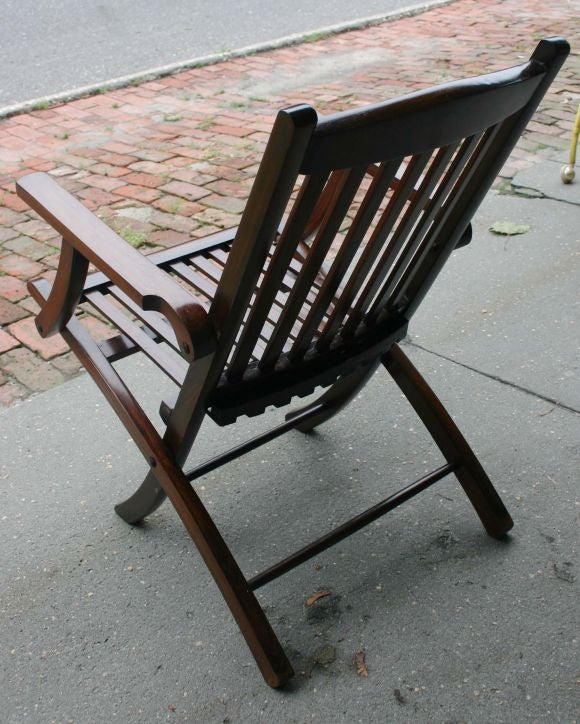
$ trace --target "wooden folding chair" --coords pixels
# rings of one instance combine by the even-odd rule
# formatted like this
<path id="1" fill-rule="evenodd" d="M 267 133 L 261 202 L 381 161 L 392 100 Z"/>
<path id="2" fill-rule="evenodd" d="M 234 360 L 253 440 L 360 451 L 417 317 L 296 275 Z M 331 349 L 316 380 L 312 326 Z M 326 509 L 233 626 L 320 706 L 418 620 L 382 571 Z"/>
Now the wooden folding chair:
<path id="1" fill-rule="evenodd" d="M 471 239 L 470 220 L 570 50 L 563 38 L 541 40 L 530 60 L 514 68 L 436 87 L 372 106 L 320 118 L 310 106 L 300 105 L 279 112 L 239 227 L 144 257 L 46 176 L 34 173 L 18 181 L 18 194 L 64 237 L 55 284 L 40 279 L 29 286 L 41 308 L 36 324 L 42 337 L 60 332 L 101 389 L 151 468 L 139 490 L 115 509 L 128 523 L 138 523 L 169 497 L 222 592 L 268 684 L 276 688 L 293 676 L 291 666 L 253 591 L 349 535 L 454 472 L 490 536 L 501 539 L 514 523 L 477 459 L 445 409 L 398 345 L 412 316 L 453 250 Z M 392 376 L 430 432 L 447 463 L 252 578 L 245 577 L 191 483 L 199 477 L 294 428 L 306 433 L 339 412 L 381 363 Z M 315 401 L 287 414 L 284 423 L 187 472 L 182 469 L 206 414 L 221 426 L 311 393 L 318 387 L 327 388 Z M 112 364 L 138 351 L 144 352 L 176 383 L 176 399 L 161 402 L 160 414 L 167 427 L 161 437 Z M 99 344 L 74 314 L 80 302 L 95 309 L 116 327 L 119 335 Z M 100 271 L 87 277 L 89 262 Z"/>

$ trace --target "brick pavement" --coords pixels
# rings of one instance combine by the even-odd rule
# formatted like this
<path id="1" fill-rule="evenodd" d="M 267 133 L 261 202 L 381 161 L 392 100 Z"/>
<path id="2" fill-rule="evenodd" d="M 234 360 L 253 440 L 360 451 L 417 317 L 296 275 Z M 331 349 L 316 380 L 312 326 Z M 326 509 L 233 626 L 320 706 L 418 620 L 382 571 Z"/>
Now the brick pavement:
<path id="1" fill-rule="evenodd" d="M 527 57 L 539 38 L 560 33 L 569 39 L 573 49 L 580 47 L 580 1 L 574 0 L 459 0 L 452 4 L 414 16 L 281 49 L 182 72 L 175 75 L 20 115 L 0 121 L 0 407 L 58 384 L 78 372 L 80 368 L 59 336 L 42 341 L 35 332 L 32 315 L 37 307 L 26 291 L 26 281 L 37 276 L 54 277 L 60 240 L 14 193 L 14 179 L 33 170 L 45 170 L 109 223 L 130 243 L 147 252 L 237 224 L 277 109 L 294 103 L 309 102 L 323 113 L 351 108 L 451 79 L 509 65 Z M 568 146 L 575 110 L 580 99 L 580 66 L 577 53 L 570 58 L 503 171 L 499 183 L 509 191 L 509 179 L 517 171 Z M 97 335 L 108 336 L 108 327 L 95 317 L 87 321 Z"/>

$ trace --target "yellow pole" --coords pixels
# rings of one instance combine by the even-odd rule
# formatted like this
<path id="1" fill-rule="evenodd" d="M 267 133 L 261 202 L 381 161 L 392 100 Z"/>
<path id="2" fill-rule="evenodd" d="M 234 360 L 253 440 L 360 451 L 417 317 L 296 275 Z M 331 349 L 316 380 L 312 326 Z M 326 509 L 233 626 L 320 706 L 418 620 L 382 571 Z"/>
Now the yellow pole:
<path id="1" fill-rule="evenodd" d="M 562 167 L 561 176 L 562 181 L 567 184 L 572 182 L 575 177 L 575 172 L 574 167 L 576 159 L 576 152 L 579 134 L 580 134 L 580 104 L 576 114 L 572 135 L 569 159 L 569 164 Z"/>

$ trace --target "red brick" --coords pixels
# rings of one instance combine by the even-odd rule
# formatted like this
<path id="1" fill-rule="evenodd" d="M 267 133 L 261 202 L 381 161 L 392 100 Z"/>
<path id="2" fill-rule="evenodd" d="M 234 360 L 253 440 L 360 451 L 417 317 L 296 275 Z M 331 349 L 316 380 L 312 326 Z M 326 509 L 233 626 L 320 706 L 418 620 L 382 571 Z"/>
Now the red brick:
<path id="1" fill-rule="evenodd" d="M 123 197 L 133 199 L 147 204 L 150 203 L 156 199 L 161 195 L 157 190 L 141 186 L 131 185 L 126 185 L 116 190 L 116 193 Z"/>
<path id="2" fill-rule="evenodd" d="M 169 172 L 169 176 L 173 179 L 182 181 L 199 186 L 202 186 L 208 183 L 216 180 L 216 176 L 211 175 L 206 173 L 202 173 L 198 170 L 194 168 L 183 168 L 178 170 Z"/>
<path id="3" fill-rule="evenodd" d="M 125 183 L 152 188 L 156 188 L 162 185 L 166 180 L 163 176 L 146 173 L 132 173 L 122 178 Z"/>
<path id="4" fill-rule="evenodd" d="M 0 367 L 20 383 L 33 392 L 40 392 L 51 388 L 65 381 L 66 377 L 49 362 L 41 359 L 30 350 L 20 346 L 0 356 Z"/>
<path id="5" fill-rule="evenodd" d="M 27 291 L 25 283 L 21 280 L 11 275 L 0 276 L 0 297 L 1 297 L 11 302 L 16 302 L 27 296 Z"/>
<path id="6" fill-rule="evenodd" d="M 20 223 L 19 223 L 14 226 L 21 234 L 42 242 L 50 240 L 60 235 L 51 226 L 44 222 L 36 219 L 35 219 Z"/>
<path id="7" fill-rule="evenodd" d="M 202 211 L 204 207 L 198 203 L 185 201 L 184 199 L 174 196 L 163 196 L 153 202 L 152 206 L 163 211 L 174 214 L 178 214 L 185 217 L 190 217 Z"/>
<path id="8" fill-rule="evenodd" d="M 77 192 L 77 196 L 92 204 L 97 206 L 104 205 L 109 205 L 119 201 L 118 197 L 104 190 L 93 187 L 88 187 Z M 118 188 L 115 193 L 119 193 Z"/>
<path id="9" fill-rule="evenodd" d="M 38 261 L 54 252 L 54 249 L 48 245 L 37 241 L 26 236 L 20 236 L 5 243 L 3 247 L 21 256 L 34 261 Z"/>
<path id="10" fill-rule="evenodd" d="M 12 275 L 22 279 L 27 280 L 38 276 L 43 272 L 44 267 L 38 263 L 16 254 L 10 254 L 0 259 L 0 270 L 6 274 Z"/>
<path id="11" fill-rule="evenodd" d="M 119 332 L 95 317 L 86 315 L 82 319 L 82 323 L 89 331 L 92 337 L 98 341 L 102 341 L 110 338 L 116 335 Z"/>
<path id="12" fill-rule="evenodd" d="M 23 212 L 29 210 L 28 204 L 19 198 L 16 194 L 11 193 L 7 193 L 2 196 L 2 202 L 5 206 L 14 211 L 19 212 Z"/>
<path id="13" fill-rule="evenodd" d="M 171 181 L 160 188 L 166 193 L 184 198 L 190 201 L 195 201 L 209 195 L 209 191 L 201 187 L 189 183 L 178 181 Z"/>
<path id="14" fill-rule="evenodd" d="M 0 407 L 8 407 L 18 400 L 19 400 L 26 396 L 26 390 L 16 383 L 9 380 L 7 383 L 0 386 Z"/>
<path id="15" fill-rule="evenodd" d="M 156 149 L 141 149 L 133 151 L 133 154 L 139 159 L 146 161 L 158 162 L 162 162 L 171 158 L 173 154 L 160 151 Z"/>
<path id="16" fill-rule="evenodd" d="M 173 230 L 158 230 L 149 235 L 148 239 L 149 243 L 158 245 L 166 248 L 174 246 L 189 240 L 191 238 L 191 234 L 178 232 Z"/>
<path id="17" fill-rule="evenodd" d="M 196 220 L 200 222 L 204 225 L 209 225 L 220 228 L 230 228 L 238 225 L 240 216 L 231 214 L 215 208 L 208 208 L 196 216 Z M 197 237 L 197 233 L 193 234 Z"/>
<path id="18" fill-rule="evenodd" d="M 83 178 L 83 182 L 90 186 L 98 188 L 108 192 L 110 192 L 124 185 L 124 180 L 107 176 L 99 175 L 91 175 Z"/>
<path id="19" fill-rule="evenodd" d="M 26 347 L 38 353 L 42 358 L 47 360 L 58 355 L 65 353 L 69 348 L 60 335 L 56 335 L 43 339 L 39 334 L 36 328 L 33 317 L 28 317 L 8 327 L 10 333 Z"/>
<path id="20" fill-rule="evenodd" d="M 207 188 L 216 193 L 223 196 L 247 199 L 250 189 L 251 181 L 245 182 L 233 182 L 221 179 L 208 184 L 206 188 Z"/>
<path id="21" fill-rule="evenodd" d="M 245 207 L 245 201 L 241 200 L 241 199 L 213 194 L 213 195 L 205 197 L 203 203 L 208 206 L 212 207 L 231 213 L 241 213 Z"/>
<path id="22" fill-rule="evenodd" d="M 71 351 L 61 356 L 54 358 L 51 363 L 55 367 L 64 374 L 68 376 L 74 376 L 83 368 L 77 357 Z"/>
<path id="23" fill-rule="evenodd" d="M 3 353 L 15 347 L 19 346 L 20 343 L 13 337 L 5 331 L 0 330 L 0 353 Z"/>
<path id="24" fill-rule="evenodd" d="M 109 164 L 103 163 L 96 163 L 90 166 L 90 170 L 93 174 L 106 176 L 115 178 L 119 178 L 129 174 L 131 172 L 125 167 L 117 167 Z"/>
<path id="25" fill-rule="evenodd" d="M 190 232 L 199 225 L 194 219 L 175 214 L 172 214 L 156 211 L 151 215 L 150 222 L 154 225 L 163 229 L 170 229 L 179 232 L 186 233 Z"/>
<path id="26" fill-rule="evenodd" d="M 21 213 L 15 211 L 8 208 L 2 208 L 0 204 L 0 225 L 8 227 L 14 227 L 16 224 L 26 222 L 29 217 Z M 2 194 L 0 194 L 0 201 L 4 200 L 3 199 Z"/>
<path id="27" fill-rule="evenodd" d="M 40 312 L 40 307 L 38 304 L 31 296 L 26 296 L 19 304 L 19 306 L 26 310 L 29 314 L 36 315 Z"/>
<path id="28" fill-rule="evenodd" d="M 110 164 L 116 166 L 124 167 L 129 165 L 139 160 L 134 156 L 110 153 L 112 154 L 108 154 L 100 155 L 99 160 L 104 163 Z"/>
<path id="29" fill-rule="evenodd" d="M 102 147 L 104 150 L 117 154 L 121 154 L 130 155 L 134 154 L 135 150 L 133 146 L 119 142 L 113 141 L 104 144 Z"/>
<path id="30" fill-rule="evenodd" d="M 7 228 L 3 227 L 0 227 L 0 244 L 18 236 L 18 232 L 14 229 Z"/>
<path id="31" fill-rule="evenodd" d="M 10 324 L 27 316 L 27 312 L 19 306 L 4 299 L 0 299 L 0 326 Z"/>
<path id="32" fill-rule="evenodd" d="M 165 164 L 151 161 L 139 161 L 128 167 L 133 171 L 138 172 L 146 174 L 159 175 L 166 173 L 168 169 Z"/>
<path id="33" fill-rule="evenodd" d="M 252 133 L 252 129 L 245 127 L 236 127 L 229 125 L 216 125 L 211 126 L 212 133 L 229 135 L 236 137 L 243 137 L 247 136 Z"/>

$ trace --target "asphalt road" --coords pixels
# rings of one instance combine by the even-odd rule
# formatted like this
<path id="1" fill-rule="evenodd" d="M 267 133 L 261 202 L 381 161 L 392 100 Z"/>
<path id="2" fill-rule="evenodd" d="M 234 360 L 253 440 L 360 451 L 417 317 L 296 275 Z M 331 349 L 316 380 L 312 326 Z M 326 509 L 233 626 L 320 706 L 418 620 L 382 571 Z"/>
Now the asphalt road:
<path id="1" fill-rule="evenodd" d="M 0 108 L 9 105 L 173 63 L 227 50 L 231 50 L 297 33 L 307 32 L 339 23 L 388 12 L 414 4 L 419 0 L 341 0 L 274 2 L 267 0 L 217 0 L 65 0 L 3 0 L 0 9 Z"/>

